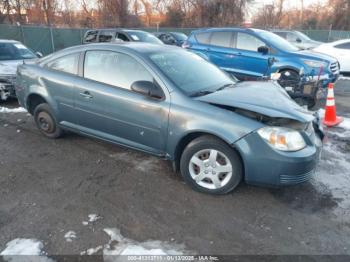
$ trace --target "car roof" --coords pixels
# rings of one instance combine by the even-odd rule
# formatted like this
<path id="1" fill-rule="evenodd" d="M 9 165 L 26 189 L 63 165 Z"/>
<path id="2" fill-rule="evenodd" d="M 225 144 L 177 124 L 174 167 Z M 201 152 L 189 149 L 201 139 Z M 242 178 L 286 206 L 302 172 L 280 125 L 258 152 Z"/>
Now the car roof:
<path id="1" fill-rule="evenodd" d="M 70 47 L 59 51 L 53 54 L 52 58 L 53 57 L 61 56 L 61 54 L 65 55 L 66 54 L 75 52 L 79 51 L 98 50 L 105 50 L 124 51 L 128 51 L 132 53 L 143 54 L 152 53 L 162 51 L 170 51 L 183 50 L 180 48 L 167 45 L 160 45 L 142 42 L 119 42 L 117 43 L 94 43 L 76 46 Z"/>
<path id="2" fill-rule="evenodd" d="M 274 32 L 299 32 L 295 30 L 280 29 L 272 29 L 269 31 Z"/>
<path id="3" fill-rule="evenodd" d="M 250 28 L 232 27 L 225 27 L 221 28 L 206 28 L 195 30 L 191 33 L 198 34 L 196 33 L 214 32 L 232 31 L 245 32 L 254 32 L 265 31 L 267 30 L 263 30 L 254 28 Z"/>
<path id="4" fill-rule="evenodd" d="M 148 32 L 146 31 L 134 29 L 118 28 L 101 28 L 97 29 L 91 29 L 86 32 L 95 31 L 116 31 L 131 32 Z"/>
<path id="5" fill-rule="evenodd" d="M 61 50 L 44 57 L 39 60 L 42 65 L 48 62 L 56 59 L 60 57 L 78 52 L 97 50 L 115 51 L 118 52 L 122 51 L 141 56 L 152 53 L 163 51 L 178 51 L 184 49 L 167 45 L 160 45 L 142 42 L 121 42 L 119 43 L 94 43 L 82 45 L 75 46 L 67 48 Z"/>
<path id="6" fill-rule="evenodd" d="M 16 40 L 4 39 L 0 39 L 0 43 L 20 43 L 20 42 Z"/>

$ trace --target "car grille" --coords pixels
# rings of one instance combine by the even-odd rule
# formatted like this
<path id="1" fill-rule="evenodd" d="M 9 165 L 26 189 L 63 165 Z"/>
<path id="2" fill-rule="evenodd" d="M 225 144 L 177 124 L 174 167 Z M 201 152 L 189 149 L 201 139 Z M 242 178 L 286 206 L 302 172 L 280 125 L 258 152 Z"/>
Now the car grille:
<path id="1" fill-rule="evenodd" d="M 332 63 L 330 65 L 330 69 L 333 74 L 338 74 L 340 69 L 339 67 L 339 63 L 337 62 Z"/>
<path id="2" fill-rule="evenodd" d="M 306 173 L 298 175 L 280 175 L 280 181 L 281 185 L 291 185 L 301 183 L 308 181 L 312 177 L 315 172 L 315 169 L 312 170 Z"/>

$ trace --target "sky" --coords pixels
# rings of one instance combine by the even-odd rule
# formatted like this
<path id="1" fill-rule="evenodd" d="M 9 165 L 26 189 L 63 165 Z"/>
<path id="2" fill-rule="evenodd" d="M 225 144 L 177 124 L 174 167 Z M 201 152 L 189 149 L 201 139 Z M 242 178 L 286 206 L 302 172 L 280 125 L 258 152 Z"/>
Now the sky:
<path id="1" fill-rule="evenodd" d="M 277 2 L 279 0 L 255 0 L 253 4 L 249 4 L 248 8 L 249 10 L 247 14 L 248 18 L 251 19 L 251 18 L 259 9 L 265 5 L 272 4 L 273 2 Z M 284 7 L 286 9 L 290 9 L 301 8 L 301 0 L 285 0 Z M 323 4 L 328 0 L 304 0 L 304 7 L 306 7 L 310 5 L 319 3 Z"/>

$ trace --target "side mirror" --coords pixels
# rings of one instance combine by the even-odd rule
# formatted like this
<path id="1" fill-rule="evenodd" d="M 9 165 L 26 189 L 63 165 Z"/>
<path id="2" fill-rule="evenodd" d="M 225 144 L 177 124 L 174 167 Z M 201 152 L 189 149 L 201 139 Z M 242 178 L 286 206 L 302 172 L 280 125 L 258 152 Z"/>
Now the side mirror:
<path id="1" fill-rule="evenodd" d="M 135 81 L 131 86 L 131 90 L 132 90 L 137 93 L 141 94 L 145 96 L 151 97 L 157 99 L 161 99 L 165 96 L 164 95 L 162 91 L 157 85 L 150 81 Z"/>
<path id="2" fill-rule="evenodd" d="M 36 52 L 35 54 L 38 58 L 42 58 L 43 56 L 44 55 L 40 52 Z"/>
<path id="3" fill-rule="evenodd" d="M 258 47 L 257 51 L 260 53 L 264 54 L 264 55 L 268 54 L 269 50 L 269 48 L 265 46 L 262 46 Z"/>
<path id="4" fill-rule="evenodd" d="M 297 43 L 301 43 L 303 41 L 299 38 L 297 38 L 296 41 Z"/>

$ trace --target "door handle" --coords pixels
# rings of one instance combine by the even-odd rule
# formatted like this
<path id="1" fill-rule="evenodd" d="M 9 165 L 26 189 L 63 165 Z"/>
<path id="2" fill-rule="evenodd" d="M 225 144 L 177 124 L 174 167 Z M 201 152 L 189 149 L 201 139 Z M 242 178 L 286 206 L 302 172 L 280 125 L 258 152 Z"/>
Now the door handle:
<path id="1" fill-rule="evenodd" d="M 81 96 L 88 99 L 92 99 L 94 97 L 89 93 L 91 92 L 85 91 L 83 92 L 81 92 L 80 95 Z"/>

